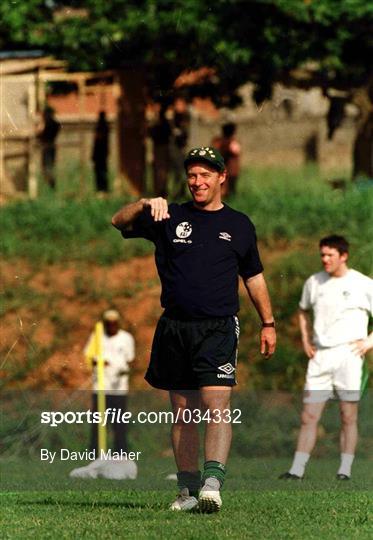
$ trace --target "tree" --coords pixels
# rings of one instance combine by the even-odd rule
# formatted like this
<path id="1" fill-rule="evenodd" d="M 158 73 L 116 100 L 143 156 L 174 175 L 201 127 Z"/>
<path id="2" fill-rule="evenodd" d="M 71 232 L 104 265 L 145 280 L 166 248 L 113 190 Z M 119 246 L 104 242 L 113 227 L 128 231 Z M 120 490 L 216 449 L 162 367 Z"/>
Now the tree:
<path id="1" fill-rule="evenodd" d="M 355 147 L 355 173 L 373 174 L 364 163 L 359 164 L 359 154 L 365 154 L 356 148 L 367 143 L 366 137 L 372 130 L 365 124 L 371 122 L 372 93 L 367 90 L 373 85 L 371 62 L 373 55 L 373 5 L 365 0 L 217 0 L 213 2 L 197 0 L 93 0 L 63 2 L 56 0 L 27 0 L 21 3 L 0 4 L 0 33 L 3 47 L 39 47 L 69 61 L 70 69 L 101 69 L 114 68 L 120 70 L 123 86 L 129 88 L 129 93 L 123 92 L 122 111 L 125 150 L 129 137 L 138 141 L 143 137 L 144 126 L 142 120 L 146 99 L 171 100 L 173 83 L 182 72 L 206 66 L 212 68 L 214 75 L 189 91 L 210 96 L 217 105 L 233 106 L 238 103 L 237 89 L 249 80 L 256 85 L 255 98 L 258 102 L 270 97 L 273 84 L 278 81 L 306 86 L 320 86 L 333 103 L 333 94 L 330 89 L 343 91 L 347 100 L 355 100 L 363 113 Z M 139 168 L 129 174 L 140 191 L 143 172 L 143 152 L 141 144 L 136 144 Z M 302 66 L 306 77 L 296 81 L 291 73 Z"/>

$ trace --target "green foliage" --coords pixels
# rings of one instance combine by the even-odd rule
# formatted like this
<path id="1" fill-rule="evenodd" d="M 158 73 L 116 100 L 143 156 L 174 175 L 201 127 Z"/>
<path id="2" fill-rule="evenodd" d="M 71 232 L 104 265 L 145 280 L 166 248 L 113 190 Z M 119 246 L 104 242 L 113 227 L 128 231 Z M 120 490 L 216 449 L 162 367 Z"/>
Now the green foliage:
<path id="1" fill-rule="evenodd" d="M 245 374 L 246 388 L 255 389 L 296 391 L 302 388 L 304 379 L 305 359 L 300 342 L 296 313 L 303 283 L 308 276 L 319 269 L 318 241 L 321 236 L 332 233 L 343 233 L 351 242 L 350 266 L 369 275 L 372 269 L 372 225 L 373 189 L 361 190 L 353 184 L 344 192 L 333 190 L 312 172 L 252 171 L 241 177 L 238 197 L 228 201 L 231 206 L 247 213 L 255 223 L 260 244 L 264 245 L 266 278 L 269 286 L 280 339 L 276 353 L 269 361 L 258 353 L 258 319 L 245 294 L 241 298 L 240 322 L 241 328 L 239 363 Z M 120 233 L 110 225 L 111 217 L 125 201 L 113 198 L 102 200 L 89 197 L 85 200 L 70 200 L 47 192 L 39 200 L 16 202 L 1 208 L 2 237 L 1 254 L 19 267 L 24 263 L 18 259 L 25 259 L 30 267 L 31 274 L 37 272 L 44 263 L 56 263 L 74 266 L 76 271 L 73 280 L 74 297 L 87 304 L 104 301 L 111 306 L 116 298 L 130 298 L 136 296 L 141 288 L 146 289 L 158 283 L 143 283 L 125 282 L 120 289 L 114 290 L 104 284 L 92 284 L 89 264 L 108 265 L 153 251 L 153 244 L 144 240 L 122 240 Z M 65 336 L 69 331 L 68 324 L 77 324 L 76 320 L 65 318 L 59 307 L 62 293 L 49 288 L 47 292 L 38 292 L 26 281 L 2 292 L 2 315 L 25 307 L 39 314 L 43 305 L 47 307 L 56 331 L 55 339 L 49 347 L 43 348 L 34 343 L 32 335 L 27 335 L 27 363 L 21 362 L 15 350 L 8 359 L 5 382 L 19 380 L 26 376 L 31 365 L 37 367 L 52 351 L 63 349 Z"/>
<path id="2" fill-rule="evenodd" d="M 228 202 L 232 207 L 247 213 L 256 225 L 259 240 L 275 250 L 285 242 L 294 242 L 296 238 L 313 239 L 315 247 L 319 237 L 336 231 L 347 236 L 352 244 L 352 262 L 358 261 L 359 268 L 369 274 L 372 260 L 369 248 L 373 234 L 372 218 L 373 190 L 360 190 L 353 184 L 344 192 L 334 191 L 317 176 L 308 172 L 277 171 L 252 171 L 241 176 L 239 195 Z M 7 258 L 24 257 L 32 263 L 66 261 L 90 261 L 99 264 L 107 264 L 152 252 L 152 243 L 141 240 L 123 241 L 119 232 L 111 226 L 111 217 L 127 200 L 113 198 L 101 200 L 90 197 L 83 200 L 57 199 L 53 193 L 47 193 L 36 201 L 18 201 L 1 208 L 0 215 L 2 229 L 1 254 Z M 303 276 L 302 261 L 304 256 L 308 257 L 307 253 L 294 254 L 286 263 L 285 275 Z M 278 285 L 283 278 L 279 277 L 277 266 L 272 274 Z"/>
<path id="3" fill-rule="evenodd" d="M 315 174 L 306 170 L 302 172 L 292 173 L 277 170 L 258 173 L 254 171 L 241 181 L 239 195 L 231 201 L 233 207 L 250 215 L 257 229 L 259 239 L 275 249 L 279 242 L 293 241 L 297 238 L 319 238 L 335 232 L 347 236 L 352 245 L 352 262 L 358 261 L 361 269 L 367 273 L 371 272 L 373 262 L 371 252 L 373 229 L 372 219 L 373 189 L 362 189 L 352 182 L 345 191 L 331 190 L 328 184 Z M 298 261 L 298 268 L 293 270 L 294 274 L 303 275 L 299 268 L 303 265 Z M 288 261 L 288 265 L 297 264 L 296 259 Z"/>
<path id="4" fill-rule="evenodd" d="M 72 69 L 136 68 L 140 66 L 146 74 L 150 91 L 154 95 L 167 93 L 178 75 L 184 70 L 207 66 L 214 68 L 217 74 L 215 84 L 203 89 L 222 103 L 229 103 L 231 94 L 240 85 L 250 80 L 258 84 L 258 100 L 268 93 L 273 82 L 282 79 L 291 69 L 309 61 L 319 62 L 319 68 L 314 82 L 325 88 L 330 85 L 351 88 L 367 83 L 373 51 L 371 27 L 373 16 L 371 3 L 361 0 L 351 0 L 340 2 L 333 0 L 304 1 L 292 0 L 258 0 L 250 2 L 223 0 L 207 3 L 200 0 L 109 0 L 105 2 L 98 0 L 74 1 L 69 8 L 61 1 L 29 0 L 25 2 L 2 2 L 0 6 L 1 47 L 40 47 L 68 60 Z"/>
<path id="5" fill-rule="evenodd" d="M 1 210 L 1 221 L 4 234 L 1 245 L 1 251 L 5 257 L 21 256 L 34 262 L 41 262 L 50 263 L 58 261 L 77 260 L 84 260 L 94 262 L 98 264 L 110 264 L 118 260 L 126 260 L 136 255 L 142 255 L 151 251 L 152 247 L 144 241 L 139 240 L 132 243 L 124 243 L 119 233 L 111 225 L 111 217 L 123 204 L 123 200 L 101 200 L 90 198 L 83 201 L 69 201 L 57 199 L 51 194 L 36 201 L 23 201 L 10 204 Z"/>

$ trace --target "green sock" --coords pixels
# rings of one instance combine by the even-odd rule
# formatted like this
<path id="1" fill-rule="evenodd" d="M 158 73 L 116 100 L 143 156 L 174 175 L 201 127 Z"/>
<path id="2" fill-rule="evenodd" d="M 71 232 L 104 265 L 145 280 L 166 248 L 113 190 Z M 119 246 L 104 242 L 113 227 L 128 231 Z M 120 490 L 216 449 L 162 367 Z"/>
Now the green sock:
<path id="1" fill-rule="evenodd" d="M 178 471 L 177 474 L 177 480 L 178 480 L 177 484 L 180 489 L 187 487 L 190 495 L 197 497 L 201 482 L 201 472 L 199 471 L 192 472 L 186 471 Z"/>
<path id="2" fill-rule="evenodd" d="M 217 478 L 220 483 L 221 488 L 225 480 L 226 469 L 225 465 L 217 461 L 206 461 L 204 465 L 204 470 L 202 476 L 202 485 L 206 480 L 207 478 L 212 477 Z"/>

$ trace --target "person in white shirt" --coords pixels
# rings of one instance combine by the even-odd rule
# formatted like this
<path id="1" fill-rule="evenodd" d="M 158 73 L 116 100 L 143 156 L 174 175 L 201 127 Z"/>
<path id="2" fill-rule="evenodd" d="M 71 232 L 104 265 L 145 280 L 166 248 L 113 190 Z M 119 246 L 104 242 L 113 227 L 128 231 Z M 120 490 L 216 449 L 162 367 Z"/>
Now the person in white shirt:
<path id="1" fill-rule="evenodd" d="M 373 332 L 368 336 L 368 323 L 373 314 L 373 280 L 347 266 L 349 247 L 347 240 L 343 236 L 332 235 L 321 240 L 319 245 L 321 258 L 324 270 L 311 276 L 304 285 L 300 303 L 299 322 L 304 351 L 309 359 L 305 385 L 303 410 L 301 416 L 301 427 L 292 465 L 288 472 L 281 475 L 282 479 L 301 479 L 317 438 L 317 426 L 327 401 L 336 393 L 340 401 L 341 429 L 340 443 L 341 449 L 341 464 L 336 476 L 340 480 L 348 480 L 351 474 L 358 434 L 357 424 L 358 412 L 358 404 L 361 394 L 364 356 L 373 346 Z M 313 326 L 309 315 L 309 310 L 313 311 Z"/>
<path id="2" fill-rule="evenodd" d="M 135 342 L 133 337 L 130 333 L 120 329 L 120 316 L 118 311 L 112 309 L 104 312 L 102 319 L 103 321 L 104 332 L 102 338 L 102 354 L 104 362 L 104 386 L 106 401 L 106 408 L 110 408 L 121 409 L 123 414 L 127 409 L 127 396 L 129 388 L 129 379 L 130 365 L 135 357 Z M 114 423 L 109 422 L 108 426 L 112 426 L 114 438 L 114 451 L 119 452 L 128 452 L 127 433 L 127 424 L 122 422 Z M 93 382 L 92 411 L 97 411 L 97 395 L 98 391 L 97 362 L 96 357 L 91 358 Z M 98 424 L 91 423 L 91 437 L 90 450 L 98 450 Z M 89 353 L 94 335 L 93 331 L 84 350 L 85 355 L 89 357 Z"/>

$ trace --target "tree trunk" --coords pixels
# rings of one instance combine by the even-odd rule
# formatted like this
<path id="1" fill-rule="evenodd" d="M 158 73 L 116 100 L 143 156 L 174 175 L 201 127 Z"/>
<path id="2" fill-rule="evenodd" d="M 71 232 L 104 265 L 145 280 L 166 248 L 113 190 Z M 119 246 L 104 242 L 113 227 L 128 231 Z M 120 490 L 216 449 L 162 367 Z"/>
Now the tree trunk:
<path id="1" fill-rule="evenodd" d="M 145 84 L 144 75 L 141 70 L 128 68 L 120 71 L 118 74 L 121 91 L 118 110 L 118 126 L 119 170 L 121 177 L 127 181 L 133 194 L 140 196 L 144 193 L 145 185 L 145 141 L 146 131 L 145 108 Z"/>
<path id="2" fill-rule="evenodd" d="M 353 159 L 354 162 L 353 175 L 354 180 L 359 176 L 373 179 L 373 112 L 371 112 L 364 122 L 359 128 L 354 144 Z"/>

